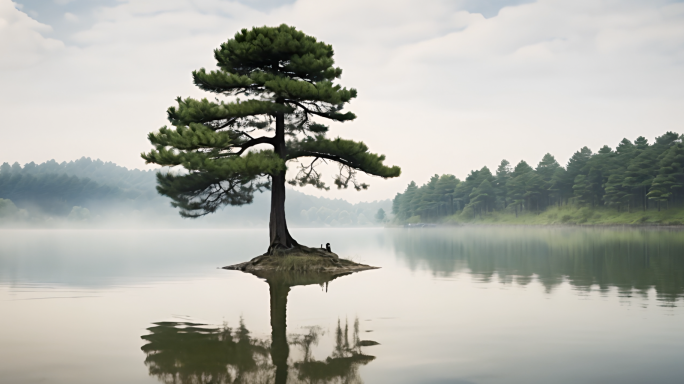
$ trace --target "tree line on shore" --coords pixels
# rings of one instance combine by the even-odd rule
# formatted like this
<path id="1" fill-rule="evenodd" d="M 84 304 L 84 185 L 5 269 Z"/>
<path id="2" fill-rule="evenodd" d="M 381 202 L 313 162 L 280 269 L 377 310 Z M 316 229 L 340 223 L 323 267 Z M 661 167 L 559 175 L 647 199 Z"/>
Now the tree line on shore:
<path id="1" fill-rule="evenodd" d="M 586 146 L 574 153 L 564 168 L 548 152 L 534 168 L 523 160 L 513 167 L 509 161 L 503 159 L 493 174 L 487 166 L 471 172 L 463 181 L 452 175 L 435 175 L 425 184 L 419 187 L 413 180 L 402 193 L 398 193 L 393 201 L 392 211 L 398 221 L 422 220 L 429 221 L 457 214 L 469 217 L 480 216 L 496 211 L 501 211 L 519 214 L 525 212 L 540 212 L 552 207 L 570 205 L 593 208 L 610 207 L 619 212 L 671 209 L 684 205 L 684 136 L 673 132 L 666 132 L 651 144 L 642 135 L 632 142 L 625 138 L 614 149 L 605 145 L 595 154 Z"/>

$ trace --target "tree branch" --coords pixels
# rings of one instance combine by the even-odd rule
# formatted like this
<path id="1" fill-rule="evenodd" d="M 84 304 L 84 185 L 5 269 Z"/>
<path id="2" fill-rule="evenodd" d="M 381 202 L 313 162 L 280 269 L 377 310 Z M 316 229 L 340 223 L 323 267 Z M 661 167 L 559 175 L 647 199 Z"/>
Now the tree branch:
<path id="1" fill-rule="evenodd" d="M 329 190 L 321 180 L 321 174 L 315 170 L 317 160 L 321 160 L 325 162 L 325 160 L 317 157 L 307 166 L 301 165 L 300 170 L 293 180 L 288 180 L 288 183 L 294 186 L 298 185 L 300 186 L 311 185 L 319 189 Z"/>
<path id="2" fill-rule="evenodd" d="M 326 153 L 317 152 L 311 151 L 298 151 L 287 154 L 287 161 L 302 157 L 313 157 L 335 161 L 344 165 L 359 169 L 360 169 L 358 165 L 355 165 L 347 160 L 339 156 Z"/>
<path id="3" fill-rule="evenodd" d="M 235 122 L 238 118 L 234 117 L 233 118 L 227 119 L 225 123 L 217 125 L 216 127 L 212 127 L 213 131 L 217 131 L 226 127 Z"/>
<path id="4" fill-rule="evenodd" d="M 292 100 L 288 99 L 287 102 L 290 103 L 294 104 L 298 106 L 303 109 L 305 113 L 319 116 L 327 118 L 330 118 L 330 114 L 321 112 L 319 111 L 314 111 L 306 107 L 306 106 L 299 102 Z M 314 106 L 318 107 L 318 106 L 314 104 Z"/>
<path id="5" fill-rule="evenodd" d="M 257 145 L 262 144 L 269 144 L 274 145 L 274 137 L 257 137 L 259 138 L 252 139 L 243 144 L 234 146 L 234 148 L 242 148 L 237 152 L 226 154 L 232 156 L 239 156 L 243 154 L 246 150 Z"/>

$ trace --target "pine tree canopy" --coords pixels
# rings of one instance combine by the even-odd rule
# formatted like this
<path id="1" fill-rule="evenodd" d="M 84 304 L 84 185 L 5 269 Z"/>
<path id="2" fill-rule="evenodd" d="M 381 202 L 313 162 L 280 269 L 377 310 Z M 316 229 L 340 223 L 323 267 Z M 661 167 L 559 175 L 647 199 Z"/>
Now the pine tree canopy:
<path id="1" fill-rule="evenodd" d="M 561 167 L 554 157 L 548 152 L 539 163 L 536 170 L 545 180 L 551 180 L 552 176 L 556 170 Z"/>
<path id="2" fill-rule="evenodd" d="M 526 163 L 525 161 L 521 160 L 516 166 L 514 169 L 513 173 L 514 177 L 522 175 L 529 172 L 533 171 L 533 168 Z"/>
<path id="3" fill-rule="evenodd" d="M 251 203 L 254 192 L 270 188 L 285 181 L 286 162 L 306 158 L 311 162 L 307 165 L 300 165 L 299 172 L 289 183 L 302 186 L 307 184 L 328 190 L 315 166 L 327 159 L 339 164 L 339 173 L 333 181 L 338 188 L 347 188 L 350 182 L 356 190 L 366 189 L 369 185 L 356 181 L 357 171 L 385 178 L 400 176 L 400 167 L 384 165 L 385 156 L 371 153 L 364 143 L 338 138 L 330 139 L 325 136 L 329 128 L 320 119 L 342 122 L 354 120 L 356 116 L 343 108 L 357 95 L 357 90 L 344 88 L 334 82 L 343 74 L 334 64 L 333 47 L 284 24 L 277 27 L 258 27 L 242 30 L 214 51 L 217 70 L 198 69 L 192 73 L 194 84 L 203 90 L 224 98 L 207 99 L 177 98 L 177 105 L 169 108 L 167 112 L 171 127 L 164 126 L 157 132 L 150 133 L 148 137 L 155 149 L 141 155 L 148 162 L 170 167 L 180 166 L 186 170 L 181 173 L 158 173 L 158 191 L 172 199 L 183 217 L 197 217 L 214 211 L 224 204 L 239 205 Z"/>

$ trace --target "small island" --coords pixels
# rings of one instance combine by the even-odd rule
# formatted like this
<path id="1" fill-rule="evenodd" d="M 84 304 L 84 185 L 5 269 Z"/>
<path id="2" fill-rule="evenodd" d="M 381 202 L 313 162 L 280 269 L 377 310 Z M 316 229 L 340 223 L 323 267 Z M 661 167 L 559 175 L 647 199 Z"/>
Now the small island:
<path id="1" fill-rule="evenodd" d="M 336 276 L 349 273 L 379 268 L 354 262 L 350 260 L 341 258 L 336 254 L 321 248 L 312 248 L 301 245 L 290 249 L 284 249 L 280 248 L 268 253 L 256 257 L 249 261 L 224 267 L 223 269 L 244 271 L 265 279 L 269 273 L 280 272 L 311 273 L 321 273 Z"/>

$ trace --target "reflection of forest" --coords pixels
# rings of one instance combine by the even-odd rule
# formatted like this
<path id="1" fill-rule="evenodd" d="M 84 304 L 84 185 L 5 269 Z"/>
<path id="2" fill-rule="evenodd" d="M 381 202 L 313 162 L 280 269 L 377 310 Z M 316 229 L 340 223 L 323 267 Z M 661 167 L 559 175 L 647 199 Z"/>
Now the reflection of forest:
<path id="1" fill-rule="evenodd" d="M 616 229 L 477 227 L 407 230 L 394 233 L 393 242 L 398 255 L 406 260 L 412 269 L 424 264 L 434 273 L 446 276 L 467 268 L 473 274 L 488 281 L 494 273 L 504 282 L 515 281 L 519 284 L 528 284 L 535 275 L 548 290 L 559 284 L 566 278 L 574 286 L 581 289 L 587 289 L 596 283 L 602 291 L 615 286 L 622 294 L 628 295 L 635 291 L 645 294 L 650 288 L 654 287 L 660 300 L 674 301 L 684 295 L 684 233 L 680 231 Z"/>
<path id="2" fill-rule="evenodd" d="M 318 327 L 310 328 L 308 334 L 286 336 L 286 308 L 288 291 L 294 285 L 325 284 L 333 278 L 318 276 L 308 279 L 299 276 L 293 280 L 282 275 L 266 280 L 270 285 L 272 341 L 255 339 L 243 323 L 234 329 L 227 327 L 212 327 L 202 324 L 182 322 L 160 322 L 149 328 L 150 334 L 141 337 L 148 342 L 142 349 L 146 354 L 145 363 L 151 376 L 156 376 L 161 382 L 179 384 L 266 383 L 362 383 L 357 369 L 376 358 L 363 354 L 360 348 L 377 344 L 372 341 L 360 340 L 358 319 L 354 322 L 351 336 L 348 323 L 343 327 L 339 320 L 335 334 L 335 346 L 325 361 L 313 358 L 312 349 L 324 335 Z M 291 354 L 299 357 L 295 360 L 290 354 L 291 349 L 297 353 Z"/>

